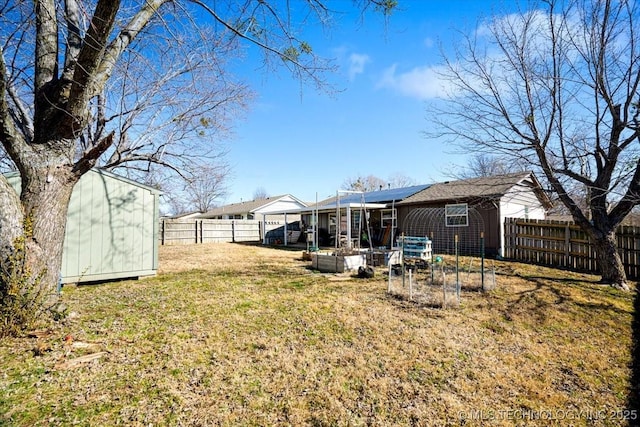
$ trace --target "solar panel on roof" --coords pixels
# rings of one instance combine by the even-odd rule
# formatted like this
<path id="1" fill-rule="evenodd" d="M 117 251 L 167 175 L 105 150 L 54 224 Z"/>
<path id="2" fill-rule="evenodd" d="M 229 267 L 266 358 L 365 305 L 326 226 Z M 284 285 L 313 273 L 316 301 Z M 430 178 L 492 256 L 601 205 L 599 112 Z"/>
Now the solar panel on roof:
<path id="1" fill-rule="evenodd" d="M 397 201 L 402 200 L 412 195 L 429 187 L 429 185 L 417 185 L 408 187 L 388 189 L 363 193 L 365 203 L 375 203 Z M 351 193 L 344 195 L 340 194 L 340 204 L 355 203 L 360 203 L 362 200 L 362 193 Z"/>

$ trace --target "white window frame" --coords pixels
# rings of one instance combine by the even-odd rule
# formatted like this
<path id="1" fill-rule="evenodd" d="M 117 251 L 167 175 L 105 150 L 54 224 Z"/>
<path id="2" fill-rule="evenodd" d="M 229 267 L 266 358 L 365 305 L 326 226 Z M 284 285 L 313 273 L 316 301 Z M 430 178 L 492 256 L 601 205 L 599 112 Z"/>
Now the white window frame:
<path id="1" fill-rule="evenodd" d="M 336 233 L 336 227 L 337 221 L 336 219 L 337 217 L 335 213 L 328 215 L 328 230 L 330 235 L 335 235 Z"/>
<path id="2" fill-rule="evenodd" d="M 381 210 L 381 226 L 384 230 L 389 223 L 390 221 L 392 228 L 397 228 L 397 211 L 396 207 L 391 209 L 385 209 Z"/>
<path id="3" fill-rule="evenodd" d="M 460 204 L 449 204 L 445 205 L 445 227 L 466 227 L 469 225 L 468 216 L 468 206 L 465 202 Z"/>
<path id="4" fill-rule="evenodd" d="M 352 230 L 356 230 L 360 227 L 364 227 L 364 224 L 359 224 L 360 219 L 362 210 L 353 210 L 351 213 L 351 228 Z"/>

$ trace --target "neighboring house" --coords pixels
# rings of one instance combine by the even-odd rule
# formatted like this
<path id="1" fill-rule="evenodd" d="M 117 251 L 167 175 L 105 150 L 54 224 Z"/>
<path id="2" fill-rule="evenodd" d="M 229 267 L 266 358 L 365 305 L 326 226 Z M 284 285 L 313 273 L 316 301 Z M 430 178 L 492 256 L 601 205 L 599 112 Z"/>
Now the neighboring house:
<path id="1" fill-rule="evenodd" d="M 264 221 L 265 215 L 269 215 L 269 220 L 277 221 L 285 219 L 285 215 L 280 213 L 286 211 L 304 208 L 308 205 L 288 193 L 284 195 L 276 196 L 244 202 L 236 203 L 218 207 L 197 216 L 197 218 L 204 219 L 228 219 L 251 220 L 257 220 Z M 292 217 L 288 217 L 287 220 L 296 221 L 300 219 L 299 214 Z"/>
<path id="2" fill-rule="evenodd" d="M 483 240 L 486 255 L 492 256 L 501 255 L 504 247 L 504 219 L 508 217 L 539 219 L 544 219 L 547 210 L 551 208 L 551 202 L 532 172 L 522 172 L 503 175 L 445 182 L 434 184 L 396 204 L 398 211 L 398 233 L 402 232 L 408 235 L 426 236 L 433 239 L 433 253 L 453 253 L 456 236 L 458 236 L 460 253 L 478 254 Z"/>
<path id="3" fill-rule="evenodd" d="M 147 276 L 156 274 L 158 266 L 158 236 L 159 200 L 160 192 L 156 189 L 100 169 L 93 169 L 84 175 L 75 186 L 70 199 L 65 235 L 61 273 L 61 283 L 94 282 Z M 6 175 L 10 184 L 19 192 L 21 185 L 19 173 L 11 173 Z"/>

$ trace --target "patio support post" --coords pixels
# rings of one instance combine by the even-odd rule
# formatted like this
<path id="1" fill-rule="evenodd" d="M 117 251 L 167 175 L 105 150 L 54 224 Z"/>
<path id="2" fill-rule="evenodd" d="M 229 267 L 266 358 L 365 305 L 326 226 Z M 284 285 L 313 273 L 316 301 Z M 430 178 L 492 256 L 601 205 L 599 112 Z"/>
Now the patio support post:
<path id="1" fill-rule="evenodd" d="M 351 237 L 351 209 L 350 204 L 346 204 L 348 205 L 345 207 L 346 211 L 346 215 L 347 235 L 347 249 L 351 249 L 352 248 Z"/>
<path id="2" fill-rule="evenodd" d="M 267 244 L 266 229 L 266 220 L 267 214 L 263 214 L 262 216 L 262 220 L 263 228 L 262 226 L 263 234 L 262 238 L 263 242 L 263 246 Z"/>
<path id="3" fill-rule="evenodd" d="M 285 211 L 284 216 L 284 237 L 283 242 L 286 247 L 288 244 L 288 239 L 287 218 L 287 214 Z"/>

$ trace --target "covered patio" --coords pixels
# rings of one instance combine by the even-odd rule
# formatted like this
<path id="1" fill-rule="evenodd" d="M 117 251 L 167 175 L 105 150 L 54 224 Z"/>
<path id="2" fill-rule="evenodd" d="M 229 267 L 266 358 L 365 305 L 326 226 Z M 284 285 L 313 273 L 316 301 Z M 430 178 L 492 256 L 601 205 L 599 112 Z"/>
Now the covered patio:
<path id="1" fill-rule="evenodd" d="M 285 221 L 284 238 L 283 245 L 295 244 L 298 239 L 291 241 L 291 234 L 288 226 L 287 215 L 300 215 L 300 231 L 307 234 L 307 242 L 311 248 L 330 247 L 352 249 L 361 247 L 363 232 L 366 233 L 366 239 L 370 242 L 369 215 L 371 211 L 385 209 L 387 205 L 382 203 L 350 202 L 340 203 L 339 197 L 333 202 L 321 205 L 313 205 L 309 207 L 270 213 L 274 215 L 284 215 Z M 266 236 L 262 244 L 268 244 Z M 265 215 L 265 222 L 268 216 Z"/>

